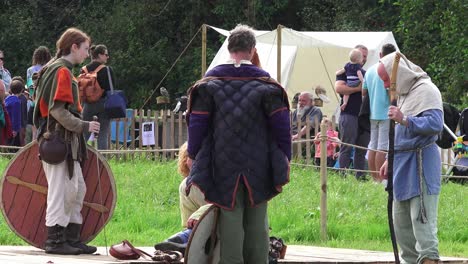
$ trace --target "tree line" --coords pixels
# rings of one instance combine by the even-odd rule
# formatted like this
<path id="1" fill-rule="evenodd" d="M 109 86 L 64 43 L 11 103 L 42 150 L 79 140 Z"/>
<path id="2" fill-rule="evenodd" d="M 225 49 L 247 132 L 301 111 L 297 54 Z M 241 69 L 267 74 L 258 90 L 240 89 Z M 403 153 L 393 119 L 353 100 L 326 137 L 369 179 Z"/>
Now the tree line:
<path id="1" fill-rule="evenodd" d="M 347 1 L 333 0 L 312 1 L 302 0 L 144 0 L 27 0 L 23 1 L 9 0 L 0 0 L 0 23 L 2 30 L 0 37 L 0 50 L 4 51 L 6 68 L 14 75 L 25 76 L 26 70 L 30 65 L 34 49 L 41 45 L 47 46 L 54 55 L 56 40 L 67 27 L 77 27 L 88 33 L 95 44 L 104 44 L 108 47 L 110 56 L 109 64 L 114 69 L 119 89 L 125 90 L 132 108 L 139 108 L 166 75 L 162 84 L 171 94 L 172 101 L 178 96 L 185 94 L 187 88 L 201 76 L 201 34 L 197 33 L 203 23 L 226 29 L 230 29 L 240 22 L 261 30 L 273 30 L 280 24 L 298 31 L 392 31 L 401 50 L 407 57 L 427 71 L 442 93 L 444 101 L 449 102 L 461 108 L 468 106 L 468 61 L 468 43 L 465 37 L 467 20 L 466 13 L 468 2 L 464 0 L 351 0 Z M 225 38 L 209 30 L 207 56 L 210 63 Z M 157 109 L 155 93 L 145 108 Z M 172 71 L 167 73 L 183 50 L 187 49 L 174 66 Z"/>

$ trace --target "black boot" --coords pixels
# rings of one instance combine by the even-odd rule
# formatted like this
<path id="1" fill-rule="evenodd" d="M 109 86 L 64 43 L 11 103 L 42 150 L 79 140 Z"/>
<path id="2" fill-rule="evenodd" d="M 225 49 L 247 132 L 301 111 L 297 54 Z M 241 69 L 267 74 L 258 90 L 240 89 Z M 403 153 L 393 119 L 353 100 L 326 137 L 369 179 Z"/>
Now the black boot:
<path id="1" fill-rule="evenodd" d="M 97 248 L 93 246 L 89 246 L 81 242 L 80 239 L 81 224 L 71 223 L 69 223 L 66 229 L 66 239 L 69 244 L 73 247 L 76 248 L 81 249 L 83 254 L 92 254 L 97 251 Z"/>
<path id="2" fill-rule="evenodd" d="M 51 227 L 47 227 L 48 236 L 45 245 L 45 252 L 49 254 L 72 255 L 77 255 L 82 253 L 81 249 L 73 247 L 69 245 L 65 238 L 65 227 L 58 225 Z"/>

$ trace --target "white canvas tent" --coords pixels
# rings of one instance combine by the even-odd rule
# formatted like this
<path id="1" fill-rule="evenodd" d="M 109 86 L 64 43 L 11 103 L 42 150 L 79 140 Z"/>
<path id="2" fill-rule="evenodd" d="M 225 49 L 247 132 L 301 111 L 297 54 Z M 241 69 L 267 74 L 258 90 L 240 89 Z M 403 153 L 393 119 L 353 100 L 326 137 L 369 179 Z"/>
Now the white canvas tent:
<path id="1" fill-rule="evenodd" d="M 378 62 L 380 47 L 388 42 L 398 47 L 391 32 L 301 32 L 279 26 L 281 41 L 281 70 L 280 77 L 281 83 L 286 90 L 291 101 L 295 93 L 305 91 L 314 92 L 314 88 L 319 84 L 324 87 L 331 102 L 323 104 L 322 112 L 329 116 L 333 115 L 339 105 L 340 96 L 334 91 L 335 72 L 344 66 L 349 60 L 348 52 L 358 44 L 364 44 L 369 50 L 367 61 L 365 69 Z M 256 31 L 257 41 L 257 49 L 262 66 L 274 78 L 278 80 L 277 65 L 278 29 L 271 31 Z M 208 70 L 217 65 L 225 63 L 229 58 L 227 38 L 209 66 Z M 229 36 L 229 31 L 209 26 L 224 36 Z"/>

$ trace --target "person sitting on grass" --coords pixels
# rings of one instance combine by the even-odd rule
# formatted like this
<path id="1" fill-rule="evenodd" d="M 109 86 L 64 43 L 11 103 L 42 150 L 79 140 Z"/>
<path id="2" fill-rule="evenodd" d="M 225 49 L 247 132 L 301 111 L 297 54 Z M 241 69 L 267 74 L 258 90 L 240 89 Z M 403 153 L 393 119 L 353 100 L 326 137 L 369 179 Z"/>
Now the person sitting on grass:
<path id="1" fill-rule="evenodd" d="M 193 228 L 198 222 L 199 219 L 211 205 L 206 202 L 204 194 L 196 186 L 192 186 L 191 191 L 187 197 L 185 190 L 186 188 L 186 181 L 190 171 L 191 165 L 191 161 L 188 157 L 187 147 L 187 143 L 185 143 L 179 148 L 178 163 L 178 171 L 184 178 L 179 186 L 179 197 L 181 217 L 181 223 L 184 228 L 183 230 L 175 234 L 161 243 L 155 244 L 155 249 L 165 251 L 169 250 L 172 251 L 178 251 L 184 254 L 189 238 Z"/>

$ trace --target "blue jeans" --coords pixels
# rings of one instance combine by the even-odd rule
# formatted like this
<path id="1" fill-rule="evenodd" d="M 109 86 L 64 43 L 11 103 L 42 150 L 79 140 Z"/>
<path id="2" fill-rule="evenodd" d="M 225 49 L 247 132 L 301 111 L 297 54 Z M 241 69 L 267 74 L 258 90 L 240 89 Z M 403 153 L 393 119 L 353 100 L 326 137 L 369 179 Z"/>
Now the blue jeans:
<path id="1" fill-rule="evenodd" d="M 358 117 L 356 116 L 345 113 L 341 113 L 339 121 L 340 135 L 340 139 L 342 142 L 359 146 L 366 147 L 368 146 L 370 136 L 368 132 L 359 131 L 358 121 Z M 340 168 L 349 168 L 351 161 L 351 154 L 353 147 L 351 146 L 341 145 L 340 148 L 339 162 Z M 363 149 L 355 148 L 354 155 L 353 159 L 354 169 L 364 170 L 366 167 L 366 162 L 365 155 L 367 150 Z M 356 179 L 362 176 L 366 173 L 362 172 L 356 172 Z"/>

